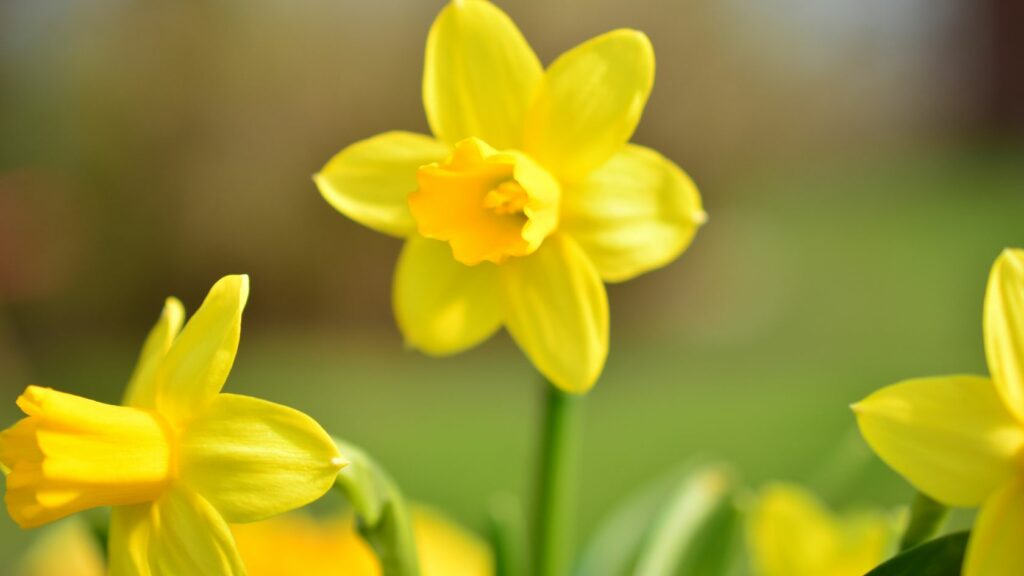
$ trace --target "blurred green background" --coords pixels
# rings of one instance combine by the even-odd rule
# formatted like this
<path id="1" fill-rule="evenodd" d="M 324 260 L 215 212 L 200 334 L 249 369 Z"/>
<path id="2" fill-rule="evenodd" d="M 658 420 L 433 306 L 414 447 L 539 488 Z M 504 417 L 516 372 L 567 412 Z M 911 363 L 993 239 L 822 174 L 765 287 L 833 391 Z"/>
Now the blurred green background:
<path id="1" fill-rule="evenodd" d="M 987 270 L 1002 247 L 1024 245 L 1024 91 L 1020 69 L 1024 16 L 1011 0 L 852 0 L 716 1 L 501 1 L 545 62 L 588 37 L 622 25 L 642 29 L 651 36 L 659 62 L 655 90 L 634 141 L 659 149 L 693 175 L 702 192 L 711 220 L 679 262 L 626 284 L 611 286 L 612 344 L 606 372 L 588 400 L 581 519 L 584 533 L 628 491 L 696 454 L 731 462 L 750 486 L 778 478 L 808 483 L 838 507 L 892 506 L 908 500 L 908 487 L 863 449 L 847 405 L 879 387 L 911 376 L 984 371 L 980 315 Z M 441 1 L 220 0 L 206 3 L 0 0 L 0 426 L 16 421 L 15 397 L 31 382 L 115 402 L 132 368 L 135 355 L 165 296 L 175 294 L 193 311 L 212 282 L 226 273 L 248 272 L 254 286 L 230 391 L 266 397 L 306 410 L 337 435 L 364 446 L 390 469 L 411 497 L 443 507 L 469 526 L 482 527 L 486 505 L 496 493 L 530 494 L 541 387 L 529 364 L 504 334 L 470 353 L 438 361 L 404 349 L 390 315 L 390 282 L 399 243 L 348 221 L 321 200 L 309 176 L 346 144 L 392 128 L 427 132 L 420 99 L 423 43 Z M 0 514 L 0 566 L 6 566 L 31 536 Z"/>

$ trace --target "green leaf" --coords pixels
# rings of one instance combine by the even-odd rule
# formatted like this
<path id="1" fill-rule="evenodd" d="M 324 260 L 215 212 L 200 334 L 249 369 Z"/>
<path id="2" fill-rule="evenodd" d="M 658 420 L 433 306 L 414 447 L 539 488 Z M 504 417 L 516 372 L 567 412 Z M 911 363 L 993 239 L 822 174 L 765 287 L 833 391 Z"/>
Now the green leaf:
<path id="1" fill-rule="evenodd" d="M 510 494 L 502 494 L 492 499 L 489 511 L 489 534 L 495 557 L 495 576 L 522 576 L 526 574 L 527 551 L 525 522 L 520 501 L 514 496 Z"/>
<path id="2" fill-rule="evenodd" d="M 660 576 L 676 574 L 687 564 L 698 565 L 703 563 L 718 564 L 718 558 L 707 554 L 707 545 L 723 543 L 727 533 L 710 530 L 723 511 L 729 507 L 732 484 L 731 477 L 720 467 L 710 467 L 696 472 L 677 488 L 661 514 L 656 520 L 652 530 L 642 546 L 634 572 L 635 576 Z M 713 574 L 702 570 L 701 574 Z M 727 523 L 718 527 L 726 527 Z"/>
<path id="3" fill-rule="evenodd" d="M 900 551 L 907 550 L 927 541 L 933 537 L 942 529 L 949 512 L 949 508 L 922 493 L 918 492 L 911 507 L 911 517 L 900 543 Z"/>
<path id="4" fill-rule="evenodd" d="M 343 456 L 351 463 L 338 474 L 335 486 L 350 502 L 355 512 L 360 533 L 374 550 L 380 561 L 383 576 L 419 576 L 419 565 L 410 516 L 402 495 L 397 486 L 382 468 L 359 448 L 345 442 L 335 439 Z"/>
<path id="5" fill-rule="evenodd" d="M 575 571 L 578 576 L 624 576 L 656 573 L 660 576 L 729 576 L 737 566 L 736 559 L 741 547 L 741 519 L 733 503 L 733 485 L 729 475 L 722 466 L 698 466 L 690 464 L 664 477 L 637 492 L 616 509 L 602 522 L 585 549 Z"/>
<path id="6" fill-rule="evenodd" d="M 932 540 L 905 551 L 871 571 L 865 576 L 960 576 L 964 556 L 970 532 L 960 532 Z"/>

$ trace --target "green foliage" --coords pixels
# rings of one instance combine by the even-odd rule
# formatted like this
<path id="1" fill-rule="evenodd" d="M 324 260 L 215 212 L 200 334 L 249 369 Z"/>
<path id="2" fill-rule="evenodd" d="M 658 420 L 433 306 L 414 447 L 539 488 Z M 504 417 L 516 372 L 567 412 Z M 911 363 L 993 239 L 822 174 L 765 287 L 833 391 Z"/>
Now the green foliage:
<path id="1" fill-rule="evenodd" d="M 410 515 L 401 493 L 392 479 L 381 467 L 360 449 L 348 443 L 335 439 L 343 455 L 350 463 L 339 474 L 335 484 L 351 504 L 355 512 L 359 532 L 375 551 L 380 561 L 384 576 L 419 576 L 419 567 Z"/>
<path id="2" fill-rule="evenodd" d="M 728 471 L 719 465 L 687 466 L 635 494 L 617 509 L 601 524 L 579 562 L 576 573 L 581 576 L 668 576 L 724 576 L 733 574 L 739 564 L 741 521 L 735 502 L 736 487 Z"/>
<path id="3" fill-rule="evenodd" d="M 938 538 L 912 548 L 900 554 L 871 571 L 865 576 L 960 576 L 965 552 L 970 532 L 960 532 Z"/>
<path id="4" fill-rule="evenodd" d="M 495 576 L 524 576 L 526 572 L 526 565 L 528 557 L 525 523 L 522 511 L 522 506 L 518 498 L 509 494 L 503 494 L 493 498 L 489 511 L 489 535 L 495 558 Z"/>
<path id="5" fill-rule="evenodd" d="M 911 516 L 909 524 L 900 542 L 900 550 L 905 551 L 927 541 L 933 537 L 940 531 L 948 516 L 949 508 L 941 504 L 924 494 L 918 492 L 911 506 Z"/>

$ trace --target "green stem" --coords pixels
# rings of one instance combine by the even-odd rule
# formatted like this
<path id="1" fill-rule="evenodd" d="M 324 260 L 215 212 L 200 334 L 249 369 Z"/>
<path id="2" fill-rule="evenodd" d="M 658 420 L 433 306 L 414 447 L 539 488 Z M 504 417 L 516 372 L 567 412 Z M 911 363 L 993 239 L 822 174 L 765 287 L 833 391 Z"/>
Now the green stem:
<path id="1" fill-rule="evenodd" d="M 541 438 L 539 470 L 535 516 L 534 545 L 536 576 L 564 576 L 569 573 L 570 564 L 573 558 L 573 525 L 575 517 L 582 421 L 582 398 L 568 394 L 545 382 L 545 420 Z"/>
<path id="2" fill-rule="evenodd" d="M 907 528 L 900 542 L 900 552 L 905 551 L 933 538 L 941 529 L 944 524 L 948 514 L 948 508 L 918 491 L 911 506 L 910 517 Z"/>

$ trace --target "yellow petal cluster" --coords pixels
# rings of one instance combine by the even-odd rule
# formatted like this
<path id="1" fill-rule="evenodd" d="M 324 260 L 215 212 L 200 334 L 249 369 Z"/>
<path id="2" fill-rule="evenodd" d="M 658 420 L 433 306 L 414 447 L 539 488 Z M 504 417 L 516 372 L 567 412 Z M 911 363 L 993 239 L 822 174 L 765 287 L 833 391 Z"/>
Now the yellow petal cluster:
<path id="1" fill-rule="evenodd" d="M 221 392 L 235 358 L 249 285 L 247 276 L 227 276 L 215 284 L 201 307 L 185 326 L 182 305 L 170 298 L 157 324 L 148 337 L 126 393 L 124 406 L 114 406 L 31 385 L 17 401 L 27 417 L 0 434 L 0 460 L 8 471 L 5 501 L 10 516 L 24 528 L 35 527 L 92 507 L 113 506 L 109 544 L 110 574 L 135 576 L 195 574 L 232 575 L 245 573 L 227 523 L 259 520 L 302 506 L 326 493 L 344 462 L 332 440 L 316 422 L 298 411 L 266 401 Z"/>
<path id="2" fill-rule="evenodd" d="M 357 533 L 353 518 L 335 518 L 318 520 L 300 512 L 293 512 L 261 522 L 231 526 L 237 547 L 250 576 L 381 576 L 380 563 L 369 546 Z M 422 576 L 491 576 L 494 572 L 492 555 L 484 542 L 434 510 L 417 505 L 412 511 L 413 527 L 417 543 Z M 85 523 L 72 519 L 55 525 L 29 548 L 15 570 L 14 576 L 100 576 L 106 572 L 103 557 Z"/>
<path id="3" fill-rule="evenodd" d="M 654 54 L 647 36 L 634 30 L 616 30 L 592 39 L 562 54 L 545 70 L 517 27 L 506 14 L 485 0 L 457 0 L 444 7 L 427 36 L 422 98 L 433 137 L 403 132 L 389 132 L 351 145 L 332 158 L 314 178 L 323 197 L 341 213 L 375 230 L 407 239 L 395 272 L 393 293 L 396 321 L 408 344 L 432 355 L 454 354 L 479 344 L 504 325 L 541 373 L 564 391 L 583 393 L 593 386 L 603 368 L 608 350 L 608 313 L 604 282 L 624 281 L 673 261 L 688 245 L 705 217 L 695 185 L 676 165 L 653 150 L 628 143 L 640 119 L 654 80 Z"/>
<path id="4" fill-rule="evenodd" d="M 353 519 L 315 520 L 305 515 L 297 513 L 280 516 L 264 522 L 235 526 L 234 530 L 240 551 L 251 576 L 290 576 L 297 573 L 306 576 L 328 576 L 338 574 L 349 576 L 381 576 L 381 566 L 372 550 L 358 534 Z M 483 542 L 440 514 L 428 508 L 417 506 L 411 511 L 422 576 L 491 576 L 494 572 L 492 559 L 488 548 Z"/>
<path id="5" fill-rule="evenodd" d="M 1011 576 L 1024 574 L 1024 397 L 1024 250 L 1008 249 L 999 256 L 990 275 L 984 306 L 984 336 L 990 377 L 954 376 L 914 379 L 883 388 L 853 406 L 863 437 L 879 456 L 923 493 L 949 506 L 981 507 L 969 544 L 963 572 L 964 576 Z"/>
<path id="6" fill-rule="evenodd" d="M 858 513 L 841 517 L 832 513 L 814 496 L 797 486 L 778 484 L 763 489 L 751 514 L 748 533 L 753 564 L 756 576 L 861 576 L 881 562 L 888 551 L 893 535 L 892 522 L 880 514 Z"/>

